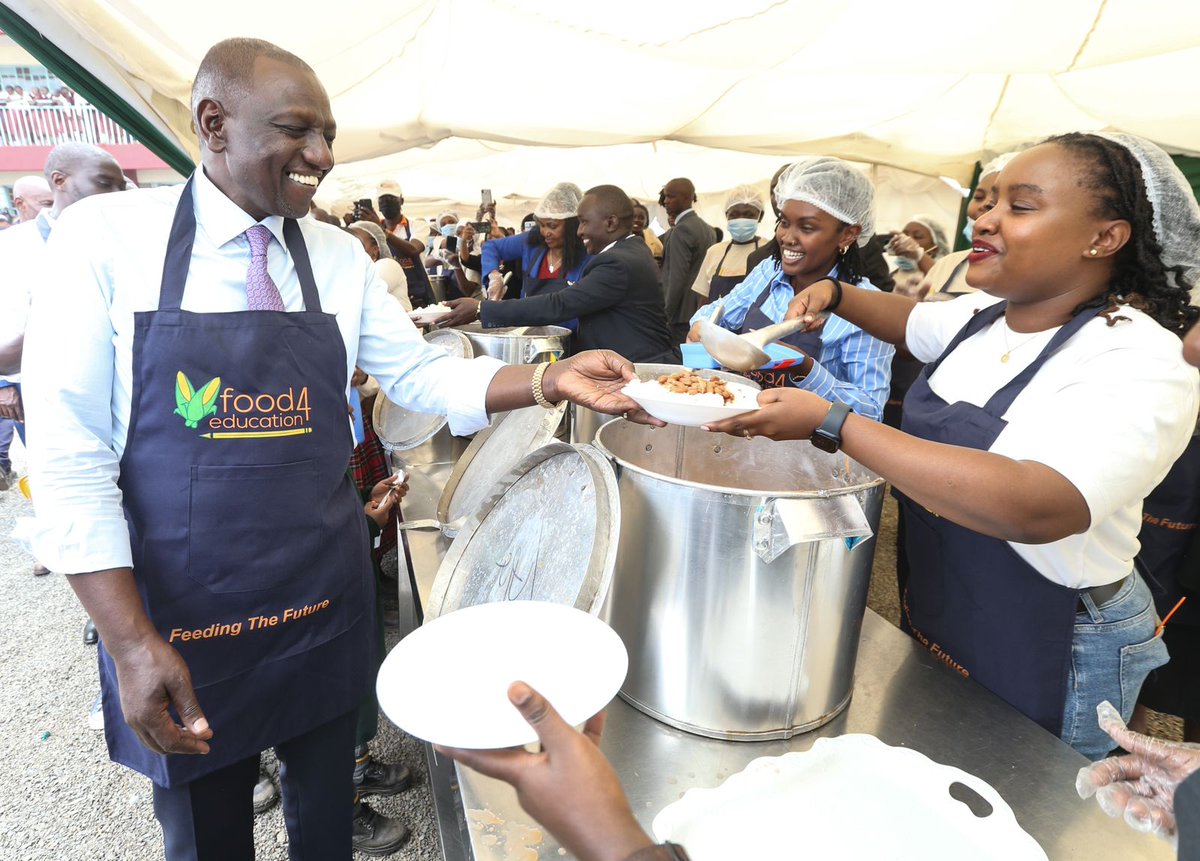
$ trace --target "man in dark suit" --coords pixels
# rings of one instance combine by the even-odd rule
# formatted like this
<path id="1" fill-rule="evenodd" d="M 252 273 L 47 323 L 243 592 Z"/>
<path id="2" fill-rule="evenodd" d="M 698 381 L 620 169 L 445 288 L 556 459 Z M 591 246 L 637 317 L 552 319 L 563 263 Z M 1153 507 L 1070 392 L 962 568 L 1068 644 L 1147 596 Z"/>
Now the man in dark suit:
<path id="1" fill-rule="evenodd" d="M 699 306 L 699 296 L 691 290 L 709 247 L 717 242 L 714 229 L 700 218 L 693 208 L 696 198 L 694 186 L 689 179 L 677 178 L 668 182 L 662 193 L 663 205 L 674 226 L 664 238 L 664 255 L 662 269 L 662 287 L 667 318 L 675 344 L 682 343 L 686 339 L 691 317 Z"/>
<path id="2" fill-rule="evenodd" d="M 442 326 L 462 325 L 477 318 L 485 328 L 528 325 L 545 325 L 578 318 L 579 324 L 574 345 L 575 352 L 599 348 L 614 350 L 634 362 L 678 363 L 681 358 L 678 340 L 672 338 L 665 314 L 657 267 L 646 244 L 632 233 L 633 203 L 617 186 L 603 185 L 588 190 L 578 207 L 579 233 L 592 259 L 584 268 L 580 280 L 567 289 L 514 300 L 500 301 L 452 300 L 453 313 L 443 321 Z"/>

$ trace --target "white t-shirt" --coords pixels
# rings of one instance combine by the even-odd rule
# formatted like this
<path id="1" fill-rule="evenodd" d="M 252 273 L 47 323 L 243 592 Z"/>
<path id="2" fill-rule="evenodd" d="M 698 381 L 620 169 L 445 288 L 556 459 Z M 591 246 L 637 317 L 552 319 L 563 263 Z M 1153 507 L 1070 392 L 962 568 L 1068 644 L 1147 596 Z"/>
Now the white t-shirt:
<path id="1" fill-rule="evenodd" d="M 1044 364 L 1004 415 L 1007 424 L 989 450 L 1016 460 L 1036 461 L 1058 471 L 1080 491 L 1090 509 L 1091 525 L 1087 532 L 1043 545 L 1009 544 L 1018 555 L 1051 581 L 1077 589 L 1112 583 L 1129 574 L 1137 551 L 1143 500 L 1162 480 L 1191 438 L 1200 404 L 1200 374 L 1182 359 L 1181 340 L 1143 313 L 1123 306 L 1119 314 L 1129 318 L 1110 327 L 1102 316 L 1088 322 Z M 984 405 L 990 397 L 1035 359 L 1057 329 L 1032 335 L 1010 331 L 1003 318 L 961 343 L 930 377 L 931 389 L 945 401 Z M 909 351 L 921 361 L 933 362 L 976 311 L 1000 300 L 980 291 L 946 302 L 917 304 L 909 319 L 905 336 Z M 1006 364 L 999 360 L 1007 351 L 1011 357 Z"/>

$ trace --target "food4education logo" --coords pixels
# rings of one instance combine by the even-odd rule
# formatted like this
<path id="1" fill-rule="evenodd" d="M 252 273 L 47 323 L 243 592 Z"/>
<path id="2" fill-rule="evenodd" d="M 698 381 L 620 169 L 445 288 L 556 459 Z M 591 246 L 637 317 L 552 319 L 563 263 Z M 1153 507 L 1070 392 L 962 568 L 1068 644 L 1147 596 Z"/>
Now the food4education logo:
<path id="1" fill-rule="evenodd" d="M 213 378 L 198 392 L 184 372 L 178 371 L 176 381 L 176 413 L 183 418 L 187 428 L 197 428 L 200 421 L 216 412 L 216 403 L 221 382 L 219 377 Z"/>
<path id="2" fill-rule="evenodd" d="M 187 428 L 199 429 L 202 424 L 208 431 L 199 436 L 214 440 L 283 437 L 311 433 L 308 386 L 290 387 L 278 393 L 246 393 L 229 386 L 222 387 L 221 377 L 214 377 L 197 390 L 183 370 L 176 375 L 175 397 L 176 407 L 174 414 L 182 418 Z"/>

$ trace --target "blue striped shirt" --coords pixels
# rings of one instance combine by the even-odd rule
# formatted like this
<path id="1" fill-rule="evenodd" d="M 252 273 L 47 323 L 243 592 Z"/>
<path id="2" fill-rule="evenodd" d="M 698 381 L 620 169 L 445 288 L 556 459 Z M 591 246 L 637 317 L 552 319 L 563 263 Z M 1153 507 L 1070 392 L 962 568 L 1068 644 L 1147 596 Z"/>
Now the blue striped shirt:
<path id="1" fill-rule="evenodd" d="M 858 414 L 879 421 L 890 390 L 891 365 L 895 348 L 871 336 L 855 325 L 835 315 L 830 315 L 820 334 L 822 345 L 820 361 L 814 359 L 812 371 L 796 386 L 831 401 L 837 400 L 847 404 Z M 787 277 L 773 258 L 768 258 L 756 266 L 727 296 L 719 325 L 733 331 L 738 331 L 758 296 L 769 287 L 770 293 L 761 306 L 762 313 L 772 321 L 781 322 L 795 293 Z M 712 316 L 714 303 L 701 307 L 691 319 L 692 323 Z M 856 285 L 862 289 L 877 290 L 869 281 L 862 279 Z"/>

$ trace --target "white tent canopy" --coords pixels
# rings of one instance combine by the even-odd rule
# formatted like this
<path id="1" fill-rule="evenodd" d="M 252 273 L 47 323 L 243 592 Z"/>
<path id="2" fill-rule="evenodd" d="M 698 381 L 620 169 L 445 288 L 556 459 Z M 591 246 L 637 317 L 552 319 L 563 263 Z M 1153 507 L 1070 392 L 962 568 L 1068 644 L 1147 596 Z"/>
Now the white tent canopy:
<path id="1" fill-rule="evenodd" d="M 408 197 L 477 200 L 479 188 L 494 188 L 497 197 L 535 198 L 556 181 L 613 182 L 651 201 L 666 178 L 687 174 L 702 191 L 717 193 L 741 182 L 765 180 L 788 155 L 819 153 L 968 182 L 975 162 L 1054 132 L 1109 128 L 1147 136 L 1171 151 L 1200 155 L 1200 104 L 1193 91 L 1200 74 L 1200 3 L 1173 0 L 1010 0 L 979 9 L 943 0 L 905 7 L 869 0 L 844 0 L 836 4 L 773 0 L 575 3 L 558 0 L 363 0 L 345 8 L 304 0 L 254 3 L 212 0 L 198 6 L 146 0 L 4 0 L 8 5 L 196 155 L 188 105 L 191 77 L 209 45 L 234 34 L 266 38 L 310 61 L 330 94 L 338 123 L 337 160 L 325 198 L 357 196 L 385 177 L 400 181 Z M 923 189 L 945 211 L 956 209 L 953 191 L 934 182 Z"/>

